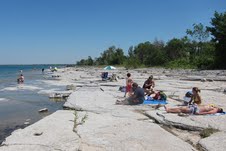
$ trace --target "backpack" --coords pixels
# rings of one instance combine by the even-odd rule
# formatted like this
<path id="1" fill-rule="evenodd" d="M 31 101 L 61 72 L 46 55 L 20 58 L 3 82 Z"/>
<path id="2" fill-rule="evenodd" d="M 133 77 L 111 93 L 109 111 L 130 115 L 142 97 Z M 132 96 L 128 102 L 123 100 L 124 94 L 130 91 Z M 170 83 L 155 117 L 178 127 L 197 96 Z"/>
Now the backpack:
<path id="1" fill-rule="evenodd" d="M 185 97 L 192 97 L 192 93 L 193 92 L 189 91 L 185 94 Z"/>
<path id="2" fill-rule="evenodd" d="M 158 93 L 160 93 L 160 100 L 166 100 L 167 99 L 167 95 L 163 92 L 162 91 Z"/>
<path id="3" fill-rule="evenodd" d="M 161 91 L 157 93 L 156 94 L 153 98 L 153 99 L 158 100 L 166 100 L 167 98 L 166 94 L 163 92 Z"/>

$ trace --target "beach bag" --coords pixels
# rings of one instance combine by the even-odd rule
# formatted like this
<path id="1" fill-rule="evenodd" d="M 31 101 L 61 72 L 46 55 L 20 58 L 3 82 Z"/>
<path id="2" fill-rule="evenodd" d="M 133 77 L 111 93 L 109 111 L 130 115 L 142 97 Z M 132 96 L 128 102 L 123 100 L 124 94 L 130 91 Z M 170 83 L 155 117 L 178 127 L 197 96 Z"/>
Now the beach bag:
<path id="1" fill-rule="evenodd" d="M 126 87 L 124 86 L 120 86 L 119 89 L 119 91 L 124 92 L 126 92 Z"/>
<path id="2" fill-rule="evenodd" d="M 160 92 L 160 100 L 166 100 L 167 99 L 167 95 L 163 92 Z"/>
<path id="3" fill-rule="evenodd" d="M 160 91 L 161 92 L 157 92 L 155 96 L 152 98 L 155 100 L 166 100 L 167 98 L 166 94 L 164 92 Z"/>

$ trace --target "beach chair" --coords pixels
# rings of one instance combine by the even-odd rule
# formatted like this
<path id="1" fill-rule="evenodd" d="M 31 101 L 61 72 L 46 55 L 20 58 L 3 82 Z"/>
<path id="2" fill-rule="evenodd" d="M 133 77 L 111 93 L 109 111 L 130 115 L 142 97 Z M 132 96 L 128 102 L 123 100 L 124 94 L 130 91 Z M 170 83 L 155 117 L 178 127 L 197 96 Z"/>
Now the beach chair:
<path id="1" fill-rule="evenodd" d="M 108 80 L 108 72 L 103 72 L 101 76 L 102 80 L 104 81 Z"/>

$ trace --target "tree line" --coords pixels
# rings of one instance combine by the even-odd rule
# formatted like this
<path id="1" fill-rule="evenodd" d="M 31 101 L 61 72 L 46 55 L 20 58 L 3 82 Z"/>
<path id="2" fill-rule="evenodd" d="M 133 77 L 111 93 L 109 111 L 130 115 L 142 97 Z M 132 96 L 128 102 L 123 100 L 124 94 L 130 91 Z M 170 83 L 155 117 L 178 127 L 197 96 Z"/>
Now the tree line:
<path id="1" fill-rule="evenodd" d="M 100 54 L 100 56 L 94 59 L 90 56 L 86 59 L 82 59 L 75 64 L 78 65 L 86 65 L 90 66 L 97 65 L 120 65 L 129 68 L 148 67 L 157 66 L 173 68 L 188 68 L 211 69 L 226 69 L 226 61 L 223 60 L 226 58 L 226 12 L 222 13 L 215 12 L 213 18 L 211 18 L 211 27 L 206 27 L 202 24 L 193 24 L 193 29 L 187 29 L 185 37 L 179 38 L 174 38 L 165 43 L 161 40 L 157 40 L 157 39 L 152 42 L 149 41 L 141 43 L 135 46 L 131 46 L 128 50 L 128 55 L 125 55 L 123 49 L 112 46 L 107 49 Z"/>

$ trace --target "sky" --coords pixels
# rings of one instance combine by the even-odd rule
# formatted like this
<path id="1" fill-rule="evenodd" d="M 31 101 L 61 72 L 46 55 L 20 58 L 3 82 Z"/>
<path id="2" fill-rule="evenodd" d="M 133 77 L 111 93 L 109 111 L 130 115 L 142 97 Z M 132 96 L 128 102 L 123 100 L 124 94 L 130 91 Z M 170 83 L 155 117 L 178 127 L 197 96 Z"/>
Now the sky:
<path id="1" fill-rule="evenodd" d="M 156 39 L 166 42 L 173 38 L 181 38 L 186 35 L 186 29 L 192 29 L 193 24 L 201 23 L 206 26 L 211 26 L 210 22 L 213 17 L 215 11 L 222 13 L 226 11 L 226 0 L 0 0 L 0 64 L 73 64 L 82 59 L 87 59 L 90 55 L 92 58 L 99 57 L 102 52 L 113 46 L 123 49 L 126 55 L 130 46 L 135 46 L 140 43 L 148 41 L 152 42 Z"/>

